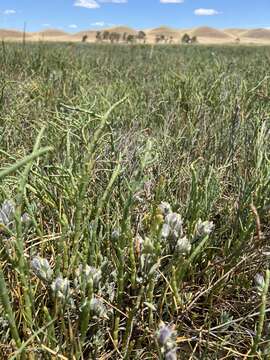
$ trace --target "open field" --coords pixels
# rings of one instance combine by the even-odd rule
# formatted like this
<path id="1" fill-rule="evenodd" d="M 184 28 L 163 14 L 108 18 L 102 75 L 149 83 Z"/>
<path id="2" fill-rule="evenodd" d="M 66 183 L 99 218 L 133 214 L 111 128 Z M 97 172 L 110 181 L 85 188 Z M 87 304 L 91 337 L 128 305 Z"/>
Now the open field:
<path id="1" fill-rule="evenodd" d="M 165 26 L 152 29 L 142 29 L 146 36 L 144 40 L 148 44 L 155 44 L 158 36 L 164 36 L 164 43 L 179 44 L 183 35 L 186 33 L 190 36 L 197 36 L 197 41 L 201 44 L 233 44 L 233 43 L 270 45 L 270 29 L 261 28 L 255 29 L 239 29 L 235 28 L 229 29 L 217 29 L 205 26 L 187 29 L 175 29 Z M 47 42 L 81 42 L 84 35 L 87 35 L 87 42 L 92 43 L 97 41 L 96 36 L 98 30 L 86 30 L 71 34 L 57 29 L 46 29 L 39 32 L 30 33 L 26 33 L 26 40 L 30 42 L 44 41 Z M 137 36 L 140 31 L 124 26 L 119 26 L 107 29 L 102 29 L 98 32 L 108 31 L 110 33 L 116 33 L 120 36 L 117 42 L 125 43 L 124 36 L 127 35 Z M 22 41 L 23 37 L 23 33 L 15 30 L 0 29 L 0 39 L 8 41 Z M 108 39 L 103 42 L 109 42 Z M 138 40 L 139 43 L 143 41 Z"/>
<path id="2" fill-rule="evenodd" d="M 0 359 L 9 359 L 255 359 L 270 358 L 269 318 L 270 196 L 269 126 L 270 108 L 269 47 L 227 46 L 173 46 L 73 44 L 1 44 L 0 51 L 0 300 Z"/>

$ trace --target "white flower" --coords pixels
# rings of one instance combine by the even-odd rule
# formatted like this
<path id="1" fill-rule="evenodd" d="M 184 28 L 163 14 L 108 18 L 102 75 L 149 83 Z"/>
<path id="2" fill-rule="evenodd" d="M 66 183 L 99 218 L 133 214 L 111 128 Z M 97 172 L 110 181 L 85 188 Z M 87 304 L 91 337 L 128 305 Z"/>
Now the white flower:
<path id="1" fill-rule="evenodd" d="M 25 223 L 29 223 L 31 220 L 31 219 L 28 213 L 25 212 L 21 217 L 21 222 L 27 224 Z"/>
<path id="2" fill-rule="evenodd" d="M 254 278 L 255 283 L 259 294 L 261 294 L 263 291 L 265 285 L 265 281 L 263 275 L 262 275 L 258 273 L 257 273 Z"/>
<path id="3" fill-rule="evenodd" d="M 172 212 L 170 204 L 166 202 L 161 202 L 161 203 L 158 208 L 159 208 L 160 212 L 161 210 L 162 215 L 166 216 L 170 213 Z"/>
<path id="4" fill-rule="evenodd" d="M 55 297 L 60 299 L 61 300 L 65 301 L 64 302 L 72 304 L 73 300 L 72 302 L 70 287 L 70 283 L 68 279 L 67 278 L 63 278 L 60 276 L 54 280 L 54 281 L 51 286 L 52 291 Z"/>
<path id="5" fill-rule="evenodd" d="M 167 238 L 171 238 L 174 240 L 176 240 L 183 235 L 183 222 L 180 214 L 174 213 L 169 213 L 165 218 L 165 223 L 163 224 L 162 231 L 162 237 L 166 239 Z"/>
<path id="6" fill-rule="evenodd" d="M 112 231 L 111 237 L 113 241 L 118 241 L 120 237 L 120 233 L 119 230 L 115 229 Z"/>
<path id="7" fill-rule="evenodd" d="M 173 330 L 169 327 L 165 325 L 164 325 L 162 326 L 161 326 L 157 333 L 157 339 L 159 343 L 163 346 L 170 340 L 173 334 Z"/>
<path id="8" fill-rule="evenodd" d="M 213 231 L 214 227 L 214 223 L 211 221 L 206 221 L 202 222 L 200 218 L 197 223 L 195 229 L 196 236 L 201 237 L 203 237 L 210 234 Z"/>
<path id="9" fill-rule="evenodd" d="M 35 256 L 31 262 L 31 266 L 34 273 L 37 277 L 44 281 L 49 282 L 52 280 L 53 272 L 53 271 L 51 268 L 47 259 L 42 258 L 37 256 L 36 258 Z"/>
<path id="10" fill-rule="evenodd" d="M 12 222 L 14 215 L 15 211 L 15 207 L 13 202 L 8 200 L 5 200 L 0 210 L 0 224 L 7 226 Z"/>
<path id="11" fill-rule="evenodd" d="M 108 319 L 107 312 L 105 307 L 102 301 L 96 298 L 92 298 L 90 302 L 90 309 L 92 313 L 100 318 L 103 318 Z"/>
<path id="12" fill-rule="evenodd" d="M 171 230 L 169 225 L 165 223 L 164 223 L 162 227 L 161 234 L 163 238 L 167 239 L 169 237 L 170 233 Z"/>
<path id="13" fill-rule="evenodd" d="M 177 241 L 176 250 L 179 255 L 186 255 L 190 253 L 191 249 L 191 244 L 187 237 L 182 237 L 184 238 L 181 238 Z"/>

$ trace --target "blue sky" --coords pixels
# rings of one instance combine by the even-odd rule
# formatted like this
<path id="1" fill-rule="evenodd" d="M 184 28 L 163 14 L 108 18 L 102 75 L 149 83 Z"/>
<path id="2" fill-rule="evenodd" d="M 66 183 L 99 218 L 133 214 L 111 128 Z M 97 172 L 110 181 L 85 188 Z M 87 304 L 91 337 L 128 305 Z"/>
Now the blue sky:
<path id="1" fill-rule="evenodd" d="M 206 25 L 220 28 L 231 27 L 270 27 L 270 0 L 259 0 L 255 2 L 250 0 L 0 0 L 0 28 L 9 28 L 22 29 L 25 21 L 28 31 L 36 31 L 46 27 L 62 29 L 66 31 L 76 32 L 83 29 L 109 27 L 115 25 L 127 25 L 134 28 L 151 28 L 163 25 L 179 28 L 193 27 L 202 25 Z"/>

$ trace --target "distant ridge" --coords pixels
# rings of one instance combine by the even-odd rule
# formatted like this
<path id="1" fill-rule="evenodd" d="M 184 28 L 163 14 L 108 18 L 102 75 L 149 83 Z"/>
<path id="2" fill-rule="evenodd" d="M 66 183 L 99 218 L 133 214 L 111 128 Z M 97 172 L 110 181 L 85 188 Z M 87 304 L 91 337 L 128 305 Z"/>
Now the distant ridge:
<path id="1" fill-rule="evenodd" d="M 96 36 L 97 31 L 95 30 L 91 30 L 92 29 L 88 30 L 82 31 L 76 33 L 72 35 L 71 36 L 75 38 L 82 39 L 82 38 L 85 34 L 88 38 L 93 38 L 93 40 Z"/>
<path id="2" fill-rule="evenodd" d="M 242 36 L 248 38 L 261 39 L 270 40 L 270 31 L 269 29 L 259 28 L 257 29 L 252 29 L 247 31 L 242 34 Z"/>
<path id="3" fill-rule="evenodd" d="M 231 35 L 232 35 L 237 37 L 242 36 L 243 33 L 247 31 L 247 29 L 239 28 L 226 28 L 228 29 L 224 29 L 223 31 L 228 34 Z"/>
<path id="4" fill-rule="evenodd" d="M 162 35 L 169 36 L 178 36 L 180 35 L 180 31 L 179 30 L 164 26 L 162 26 L 160 27 L 148 30 L 145 31 L 147 35 L 152 36 L 158 36 Z"/>
<path id="5" fill-rule="evenodd" d="M 167 39 L 164 43 L 169 39 L 170 43 L 179 44 L 184 33 L 186 33 L 190 36 L 196 36 L 200 44 L 221 44 L 238 43 L 247 44 L 251 43 L 256 44 L 270 44 L 270 30 L 262 28 L 258 29 L 245 29 L 239 28 L 218 29 L 206 26 L 186 29 L 176 29 L 166 26 L 161 26 L 153 29 L 142 29 L 146 35 L 146 43 L 153 44 L 157 42 L 157 38 L 163 36 Z M 71 42 L 78 42 L 82 41 L 83 37 L 87 35 L 86 43 L 96 42 L 96 35 L 98 31 L 104 32 L 105 31 L 113 32 L 121 34 L 121 39 L 123 39 L 124 32 L 127 35 L 137 35 L 139 31 L 127 26 L 116 26 L 100 30 L 94 29 L 83 30 L 76 33 L 70 33 L 57 29 L 45 29 L 39 32 L 27 33 L 25 35 L 28 40 L 34 41 Z M 22 41 L 23 35 L 23 31 L 8 29 L 0 29 L 0 40 L 13 41 Z"/>
<path id="6" fill-rule="evenodd" d="M 61 30 L 55 29 L 48 29 L 38 32 L 33 34 L 38 35 L 40 35 L 44 37 L 50 37 L 65 36 L 69 36 L 70 34 Z"/>
<path id="7" fill-rule="evenodd" d="M 23 36 L 23 32 L 15 30 L 9 29 L 0 29 L 0 37 L 1 39 L 10 38 L 8 39 L 17 38 L 22 38 Z M 30 35 L 26 33 L 25 36 L 27 37 L 31 36 Z"/>
<path id="8" fill-rule="evenodd" d="M 203 27 L 199 27 L 193 30 L 192 33 L 193 36 L 197 36 L 198 38 L 203 37 L 209 38 L 224 39 L 229 39 L 232 37 L 224 32 L 224 31 L 209 27 L 205 27 L 207 26 Z"/>
<path id="9" fill-rule="evenodd" d="M 123 34 L 125 33 L 129 35 L 129 34 L 131 35 L 135 35 L 139 32 L 129 27 L 125 26 L 115 26 L 117 27 L 107 28 L 109 29 L 105 29 L 102 31 L 106 30 L 110 32 L 113 32 Z"/>

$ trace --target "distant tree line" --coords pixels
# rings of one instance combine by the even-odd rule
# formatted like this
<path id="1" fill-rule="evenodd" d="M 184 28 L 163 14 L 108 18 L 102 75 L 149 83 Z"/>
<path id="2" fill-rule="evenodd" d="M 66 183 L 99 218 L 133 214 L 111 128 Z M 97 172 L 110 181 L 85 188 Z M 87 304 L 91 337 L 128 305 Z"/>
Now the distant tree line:
<path id="1" fill-rule="evenodd" d="M 173 36 L 167 36 L 163 34 L 160 34 L 156 35 L 155 41 L 158 45 L 160 43 L 172 44 L 173 42 Z"/>
<path id="2" fill-rule="evenodd" d="M 174 40 L 173 36 L 167 36 L 163 34 L 158 34 L 160 35 L 156 35 L 155 41 L 158 45 L 158 43 L 172 44 Z M 186 32 L 182 37 L 181 42 L 184 44 L 193 44 L 198 42 L 197 37 L 195 36 L 190 37 Z"/>
<path id="3" fill-rule="evenodd" d="M 198 42 L 197 37 L 195 36 L 190 37 L 186 32 L 182 37 L 181 42 L 184 44 L 193 44 Z"/>
<path id="4" fill-rule="evenodd" d="M 128 43 L 137 43 L 135 42 L 146 43 L 146 35 L 144 31 L 139 31 L 136 35 L 124 32 L 123 34 L 116 32 L 106 30 L 102 31 L 96 31 L 96 42 L 104 42 L 117 43 L 121 42 Z M 167 36 L 163 34 L 157 34 L 155 40 L 156 44 L 164 43 L 167 44 L 172 44 L 174 40 L 173 36 Z M 195 36 L 190 37 L 186 32 L 182 37 L 181 42 L 184 44 L 194 44 L 198 42 L 197 37 Z M 86 42 L 89 37 L 85 34 L 82 38 L 82 42 Z"/>
<path id="5" fill-rule="evenodd" d="M 96 36 L 96 41 L 98 42 L 102 42 L 104 41 L 114 43 L 124 42 L 127 43 L 134 43 L 138 41 L 144 43 L 145 43 L 146 39 L 146 35 L 144 31 L 139 31 L 136 35 L 124 32 L 123 34 L 116 32 L 111 32 L 107 30 L 103 30 L 105 31 L 97 31 Z"/>

